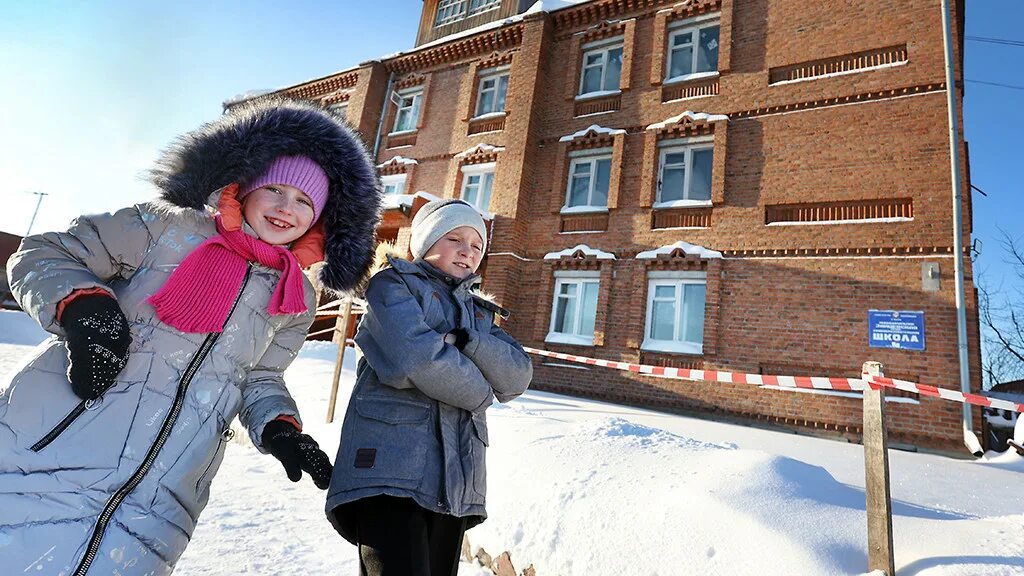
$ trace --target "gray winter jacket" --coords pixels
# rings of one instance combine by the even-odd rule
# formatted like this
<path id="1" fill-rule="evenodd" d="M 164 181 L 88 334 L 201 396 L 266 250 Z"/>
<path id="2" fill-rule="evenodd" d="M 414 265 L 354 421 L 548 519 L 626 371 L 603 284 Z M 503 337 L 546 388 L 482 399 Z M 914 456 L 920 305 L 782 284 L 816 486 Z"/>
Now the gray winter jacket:
<path id="1" fill-rule="evenodd" d="M 372 277 L 366 292 L 367 310 L 354 339 L 363 355 L 358 364 L 356 383 L 347 409 L 326 508 L 330 520 L 345 538 L 355 543 L 354 520 L 346 503 L 381 494 L 412 498 L 424 509 L 470 519 L 470 527 L 486 518 L 485 503 L 486 485 L 485 450 L 489 443 L 485 411 L 495 398 L 505 403 L 525 392 L 532 378 L 532 362 L 519 344 L 492 321 L 500 308 L 470 292 L 477 275 L 458 282 L 424 261 L 411 262 L 389 258 L 390 266 Z M 443 341 L 443 335 L 458 327 L 466 329 L 469 339 L 462 352 Z"/>
<path id="2" fill-rule="evenodd" d="M 306 314 L 271 316 L 266 309 L 280 272 L 251 263 L 222 333 L 185 334 L 161 322 L 147 299 L 162 287 L 177 265 L 202 241 L 216 232 L 211 209 L 218 195 L 209 193 L 230 182 L 245 182 L 281 153 L 302 153 L 296 144 L 319 127 L 305 145 L 349 152 L 364 165 L 333 164 L 328 171 L 332 186 L 341 186 L 343 171 L 346 195 L 333 203 L 371 223 L 366 232 L 333 235 L 343 246 L 331 246 L 331 230 L 327 242 L 328 279 L 348 278 L 336 288 L 354 285 L 371 258 L 372 232 L 379 203 L 376 180 L 358 140 L 329 115 L 298 104 L 282 109 L 255 108 L 238 116 L 227 116 L 182 140 L 162 159 L 168 171 L 155 176 L 164 200 L 140 204 L 109 214 L 78 218 L 67 231 L 27 237 L 7 265 L 12 291 L 24 310 L 52 334 L 0 395 L 0 574 L 69 575 L 164 575 L 170 573 L 187 544 L 209 496 L 210 482 L 221 464 L 231 421 L 238 415 L 258 449 L 264 424 L 282 415 L 299 416 L 281 376 L 302 345 L 316 307 L 313 286 L 304 279 Z M 130 325 L 132 340 L 127 365 L 113 386 L 97 402 L 84 402 L 74 395 L 67 380 L 68 352 L 56 313 L 57 304 L 75 290 L 102 286 L 114 294 Z M 332 134 L 340 139 L 336 147 L 323 145 Z M 362 183 L 350 173 L 361 171 L 369 176 Z"/>

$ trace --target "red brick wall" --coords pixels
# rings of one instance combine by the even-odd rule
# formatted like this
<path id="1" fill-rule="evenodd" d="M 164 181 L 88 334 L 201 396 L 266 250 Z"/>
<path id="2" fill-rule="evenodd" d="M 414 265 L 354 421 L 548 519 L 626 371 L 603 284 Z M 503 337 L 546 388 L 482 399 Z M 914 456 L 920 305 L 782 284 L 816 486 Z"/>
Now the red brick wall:
<path id="1" fill-rule="evenodd" d="M 519 45 L 487 48 L 494 31 L 374 65 L 360 73 L 359 128 L 375 126 L 389 73 L 399 82 L 423 75 L 427 92 L 415 146 L 380 150 L 378 163 L 399 154 L 419 161 L 409 188 L 447 197 L 458 194 L 458 153 L 480 143 L 500 146 L 491 209 L 496 215 L 484 287 L 514 313 L 506 328 L 529 345 L 612 359 L 768 373 L 787 370 L 804 375 L 857 376 L 864 360 L 883 361 L 888 375 L 958 389 L 949 174 L 940 11 L 932 0 L 820 3 L 792 0 L 708 0 L 682 5 L 669 1 L 597 0 L 580 6 L 506 25 L 521 30 Z M 538 361 L 534 386 L 648 406 L 725 415 L 858 437 L 861 402 L 852 398 L 643 377 L 597 368 L 585 370 L 550 366 Z M 651 230 L 656 141 L 645 128 L 687 110 L 731 116 L 714 127 L 715 158 L 710 225 L 704 228 Z M 696 356 L 642 352 L 649 262 L 634 259 L 637 253 L 681 240 L 725 252 L 727 258 L 701 263 L 708 274 L 704 353 Z M 607 231 L 559 234 L 568 147 L 558 139 L 593 124 L 627 131 L 615 144 L 621 147 L 617 196 L 609 208 Z M 616 254 L 616 261 L 602 264 L 596 346 L 545 345 L 556 265 L 543 256 L 581 243 Z M 711 11 L 721 14 L 718 94 L 663 102 L 664 33 L 673 20 Z M 581 42 L 602 32 L 603 23 L 624 33 L 626 66 L 619 111 L 573 118 Z M 911 198 L 915 217 L 909 222 L 826 225 L 765 226 L 766 205 Z M 892 440 L 954 450 L 960 446 L 959 405 L 925 398 L 919 404 L 891 404 Z M 812 80 L 769 85 L 769 70 L 905 45 L 907 61 L 898 65 Z M 511 58 L 505 129 L 471 136 L 467 134 L 479 66 Z M 915 352 L 867 348 L 867 311 L 872 308 L 925 311 L 927 351 Z M 965 276 L 973 389 L 980 387 L 976 302 L 969 262 Z M 941 291 L 922 291 L 921 264 L 936 261 L 941 269 Z M 970 236 L 970 194 L 964 193 L 965 245 Z M 424 22 L 433 17 L 434 1 L 424 2 Z"/>

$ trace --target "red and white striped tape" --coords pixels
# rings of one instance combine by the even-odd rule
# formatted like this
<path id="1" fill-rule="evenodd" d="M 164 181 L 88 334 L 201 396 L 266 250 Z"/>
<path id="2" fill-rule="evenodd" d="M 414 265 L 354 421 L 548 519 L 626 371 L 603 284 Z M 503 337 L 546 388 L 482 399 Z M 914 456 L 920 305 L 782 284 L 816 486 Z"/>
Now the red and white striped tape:
<path id="1" fill-rule="evenodd" d="M 1024 405 L 994 398 L 900 380 L 882 377 L 867 377 L 869 379 L 847 378 L 764 375 L 656 366 L 611 361 L 524 347 L 527 353 L 584 364 L 643 374 L 688 380 L 786 387 L 793 388 L 844 391 L 862 391 L 869 386 L 884 386 L 958 402 L 1024 413 Z"/>

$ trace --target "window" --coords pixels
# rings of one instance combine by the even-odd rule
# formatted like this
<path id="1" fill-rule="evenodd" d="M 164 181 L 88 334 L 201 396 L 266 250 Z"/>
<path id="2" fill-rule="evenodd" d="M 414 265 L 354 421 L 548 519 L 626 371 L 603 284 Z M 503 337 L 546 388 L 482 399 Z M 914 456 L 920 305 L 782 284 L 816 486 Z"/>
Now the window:
<path id="1" fill-rule="evenodd" d="M 405 193 L 406 174 L 398 174 L 394 175 L 388 175 L 381 178 L 382 187 L 384 195 L 399 195 Z"/>
<path id="2" fill-rule="evenodd" d="M 477 117 L 494 113 L 504 112 L 509 79 L 509 75 L 506 73 L 502 74 L 494 74 L 480 77 L 476 106 L 475 116 Z"/>
<path id="3" fill-rule="evenodd" d="M 696 354 L 702 353 L 706 288 L 706 275 L 702 272 L 650 272 L 649 277 L 645 338 L 641 348 L 648 350 Z"/>
<path id="4" fill-rule="evenodd" d="M 342 103 L 340 104 L 335 104 L 330 106 L 329 110 L 341 118 L 347 120 L 348 103 Z"/>
<path id="5" fill-rule="evenodd" d="M 572 344 L 593 345 L 593 340 L 598 298 L 599 274 L 595 272 L 583 271 L 557 271 L 550 329 L 545 341 Z"/>
<path id="6" fill-rule="evenodd" d="M 719 32 L 720 28 L 718 22 L 713 22 L 684 27 L 670 32 L 668 44 L 668 60 L 666 81 L 675 81 L 698 75 L 717 72 L 718 66 Z"/>
<path id="7" fill-rule="evenodd" d="M 611 153 L 595 156 L 586 156 L 573 159 L 570 164 L 566 204 L 562 211 L 567 212 L 577 211 L 581 212 L 607 209 L 611 170 Z"/>
<path id="8" fill-rule="evenodd" d="M 502 0 L 440 0 L 437 10 L 435 21 L 435 26 L 440 26 L 452 23 L 470 16 L 498 8 Z"/>
<path id="9" fill-rule="evenodd" d="M 398 108 L 392 133 L 410 132 L 416 130 L 420 112 L 423 90 L 418 88 L 404 93 L 399 93 L 396 104 Z"/>
<path id="10" fill-rule="evenodd" d="M 579 94 L 584 95 L 607 92 L 614 92 L 619 90 L 623 56 L 623 47 L 620 39 L 619 43 L 606 45 L 584 51 Z"/>
<path id="11" fill-rule="evenodd" d="M 462 167 L 463 177 L 463 184 L 461 194 L 462 199 L 483 211 L 488 211 L 493 186 L 495 163 L 470 165 Z"/>
<path id="12" fill-rule="evenodd" d="M 711 198 L 711 176 L 713 160 L 713 146 L 709 143 L 702 145 L 676 146 L 665 146 L 660 153 L 660 167 L 656 207 L 667 207 L 691 205 L 709 205 Z"/>

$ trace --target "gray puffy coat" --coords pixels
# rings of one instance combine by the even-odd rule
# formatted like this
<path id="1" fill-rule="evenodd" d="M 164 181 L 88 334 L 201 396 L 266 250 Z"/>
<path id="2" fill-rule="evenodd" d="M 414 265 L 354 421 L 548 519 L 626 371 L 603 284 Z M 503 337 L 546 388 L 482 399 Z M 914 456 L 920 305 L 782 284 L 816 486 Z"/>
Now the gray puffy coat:
<path id="1" fill-rule="evenodd" d="M 477 275 L 458 282 L 423 261 L 412 262 L 389 258 L 391 266 L 373 276 L 366 291 L 367 311 L 354 338 L 363 356 L 358 363 L 356 383 L 347 409 L 327 503 L 327 515 L 344 537 L 355 544 L 353 507 L 343 506 L 356 500 L 382 494 L 412 498 L 424 509 L 470 519 L 470 527 L 486 518 L 485 503 L 486 487 L 485 450 L 489 443 L 485 410 L 496 399 L 505 403 L 525 392 L 532 378 L 532 362 L 518 343 L 493 322 L 495 313 L 505 311 L 470 292 Z M 443 341 L 443 335 L 458 327 L 466 329 L 469 339 L 462 352 Z"/>
<path id="2" fill-rule="evenodd" d="M 209 496 L 210 484 L 223 458 L 230 422 L 238 415 L 258 449 L 263 425 L 281 415 L 299 416 L 281 376 L 301 347 L 316 307 L 313 286 L 305 279 L 306 314 L 270 316 L 266 308 L 279 277 L 278 271 L 251 263 L 222 333 L 185 334 L 161 322 L 146 300 L 160 288 L 177 266 L 200 242 L 216 232 L 210 206 L 195 210 L 186 182 L 203 183 L 203 199 L 210 195 L 205 186 L 245 180 L 262 171 L 258 163 L 246 167 L 215 155 L 211 140 L 234 152 L 243 143 L 264 144 L 264 165 L 279 154 L 303 152 L 260 139 L 260 131 L 271 125 L 275 135 L 309 122 L 342 137 L 358 160 L 361 147 L 340 123 L 323 113 L 301 105 L 280 109 L 257 109 L 221 119 L 179 142 L 163 161 L 180 172 L 163 174 L 163 200 L 138 205 L 110 214 L 78 218 L 66 232 L 29 236 L 7 265 L 13 293 L 25 310 L 52 334 L 0 395 L 0 573 L 52 575 L 168 575 L 185 548 Z M 127 366 L 98 402 L 81 402 L 67 382 L 68 354 L 55 306 L 75 290 L 101 286 L 113 292 L 130 325 L 132 340 Z M 374 223 L 379 202 L 376 180 L 371 176 L 359 187 L 357 178 L 346 181 L 350 203 L 364 206 L 364 217 Z M 343 263 L 356 272 L 371 261 L 372 222 L 369 237 L 354 237 L 347 247 L 326 246 L 330 268 L 332 252 L 366 250 L 365 264 L 352 257 Z M 204 147 L 214 156 L 198 164 L 187 156 Z M 336 287 L 349 287 L 359 279 L 356 273 Z M 338 184 L 335 169 L 327 170 L 333 186 Z M 346 278 L 336 268 L 326 278 Z M 373 175 L 363 153 L 364 172 Z M 307 146 L 323 141 L 308 138 Z"/>

